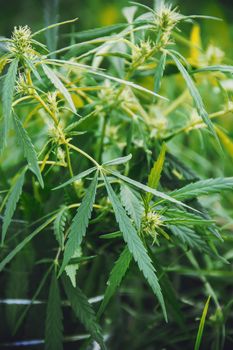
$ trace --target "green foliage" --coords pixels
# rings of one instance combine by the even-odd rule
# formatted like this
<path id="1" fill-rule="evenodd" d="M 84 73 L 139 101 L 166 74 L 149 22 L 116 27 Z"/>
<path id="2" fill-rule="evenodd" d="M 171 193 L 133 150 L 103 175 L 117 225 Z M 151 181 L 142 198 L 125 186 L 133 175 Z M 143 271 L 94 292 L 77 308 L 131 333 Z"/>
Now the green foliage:
<path id="1" fill-rule="evenodd" d="M 97 321 L 96 316 L 87 298 L 83 292 L 78 287 L 74 288 L 68 278 L 64 278 L 64 287 L 65 291 L 74 313 L 79 320 L 83 323 L 85 327 L 90 333 L 93 339 L 97 341 L 101 347 L 101 349 L 105 349 L 104 341 L 103 340 L 102 331 Z"/>
<path id="2" fill-rule="evenodd" d="M 24 169 L 18 178 L 11 190 L 7 201 L 6 204 L 3 220 L 2 235 L 2 244 L 4 243 L 5 237 L 9 226 L 13 215 L 16 208 L 17 202 L 18 202 L 21 195 L 24 182 L 25 173 L 26 169 Z"/>
<path id="3" fill-rule="evenodd" d="M 16 80 L 18 64 L 19 62 L 17 58 L 15 58 L 11 63 L 5 78 L 4 81 L 2 97 L 2 107 L 3 111 L 2 111 L 4 123 L 3 126 L 3 130 L 1 134 L 0 149 L 1 151 L 6 142 L 10 125 L 11 115 L 12 105 L 13 99 Z"/>
<path id="4" fill-rule="evenodd" d="M 37 154 L 29 136 L 23 126 L 21 122 L 18 118 L 16 114 L 14 116 L 14 122 L 19 142 L 22 146 L 24 153 L 25 156 L 28 162 L 29 167 L 37 177 L 38 181 L 43 189 L 44 185 L 41 173 L 38 164 Z"/>
<path id="5" fill-rule="evenodd" d="M 196 339 L 194 350 L 199 350 L 203 333 L 205 323 L 208 310 L 209 306 L 210 299 L 210 295 L 207 300 L 201 317 L 200 322 Z"/>
<path id="6" fill-rule="evenodd" d="M 92 210 L 95 198 L 98 179 L 98 173 L 97 171 L 92 181 L 90 186 L 87 191 L 77 212 L 72 221 L 68 238 L 64 251 L 64 256 L 61 268 L 59 274 L 61 274 L 67 264 L 74 254 L 76 249 L 80 246 L 82 240 L 86 233 L 86 230 L 88 225 Z"/>
<path id="7" fill-rule="evenodd" d="M 164 142 L 162 145 L 162 147 L 158 158 L 154 164 L 150 172 L 148 179 L 148 187 L 155 189 L 158 187 L 159 182 L 163 168 L 164 163 L 165 159 L 166 146 Z M 147 208 L 152 198 L 152 193 L 148 193 L 146 194 L 145 203 L 145 204 Z"/>
<path id="8" fill-rule="evenodd" d="M 121 201 L 127 212 L 134 222 L 138 230 L 140 229 L 142 215 L 143 213 L 143 208 L 142 204 L 135 193 L 127 185 L 123 184 L 121 186 Z"/>
<path id="9" fill-rule="evenodd" d="M 210 316 L 202 338 L 209 300 L 204 309 L 195 346 L 215 350 L 227 348 L 232 337 L 232 298 L 229 294 L 232 284 L 232 201 L 233 180 L 232 175 L 232 74 L 231 57 L 213 44 L 213 38 L 204 37 L 199 23 L 202 19 L 215 20 L 210 16 L 186 16 L 163 1 L 156 1 L 153 9 L 143 4 L 132 3 L 122 10 L 125 22 L 84 31 L 76 30 L 76 19 L 56 23 L 59 16 L 58 1 L 45 2 L 46 27 L 33 33 L 28 26 L 15 27 L 10 38 L 0 37 L 0 88 L 2 92 L 0 127 L 0 218 L 2 226 L 2 248 L 0 252 L 0 282 L 3 287 L 0 296 L 0 348 L 3 340 L 11 347 L 12 333 L 18 339 L 41 339 L 45 333 L 45 349 L 61 349 L 75 342 L 74 347 L 85 350 L 96 346 L 96 341 L 102 349 L 193 349 L 196 335 L 195 321 L 201 314 L 203 300 L 211 294 Z M 219 155 L 219 140 L 228 154 Z M 224 22 L 217 21 L 214 28 L 226 28 Z M 58 27 L 66 25 L 60 37 Z M 104 20 L 112 16 L 103 12 Z"/>
<path id="10" fill-rule="evenodd" d="M 62 344 L 63 336 L 63 328 L 62 319 L 63 317 L 61 307 L 61 302 L 58 282 L 56 276 L 55 271 L 52 275 L 49 291 L 47 307 L 46 313 L 45 334 L 45 349 L 50 350 L 62 350 L 63 348 Z"/>
<path id="11" fill-rule="evenodd" d="M 180 200 L 189 199 L 197 197 L 202 195 L 206 195 L 210 194 L 219 193 L 225 190 L 232 190 L 233 188 L 233 177 L 228 177 L 230 178 L 217 178 L 213 179 L 201 180 L 197 182 L 186 185 L 188 186 L 183 187 L 180 189 L 173 192 L 172 194 L 176 198 Z"/>
<path id="12" fill-rule="evenodd" d="M 114 210 L 115 216 L 118 223 L 124 239 L 127 244 L 128 248 L 130 252 L 133 256 L 141 271 L 151 287 L 153 291 L 156 295 L 162 307 L 165 319 L 167 318 L 165 306 L 163 298 L 159 284 L 158 279 L 155 273 L 155 269 L 152 264 L 151 260 L 142 242 L 139 237 L 137 232 L 130 220 L 116 195 L 113 190 L 106 176 L 104 174 L 104 180 L 108 195 Z"/>
<path id="13" fill-rule="evenodd" d="M 113 268 L 111 271 L 110 276 L 107 282 L 107 287 L 105 291 L 104 298 L 101 304 L 97 314 L 100 318 L 101 313 L 102 314 L 109 303 L 111 299 L 120 285 L 129 267 L 130 263 L 132 259 L 132 255 L 127 247 L 125 247 L 118 259 L 115 263 Z"/>
<path id="14" fill-rule="evenodd" d="M 53 70 L 48 67 L 47 65 L 43 64 L 42 66 L 45 73 L 54 86 L 56 87 L 65 98 L 69 104 L 69 105 L 71 109 L 75 114 L 76 110 L 76 109 L 73 102 L 71 97 L 68 91 L 56 74 L 55 74 Z"/>
<path id="15" fill-rule="evenodd" d="M 201 97 L 191 77 L 188 73 L 185 68 L 177 57 L 176 54 L 169 52 L 169 54 L 175 62 L 175 63 L 182 75 L 185 80 L 190 93 L 193 99 L 195 105 L 200 116 L 208 127 L 211 133 L 217 138 L 217 136 L 213 126 L 206 111 Z"/>

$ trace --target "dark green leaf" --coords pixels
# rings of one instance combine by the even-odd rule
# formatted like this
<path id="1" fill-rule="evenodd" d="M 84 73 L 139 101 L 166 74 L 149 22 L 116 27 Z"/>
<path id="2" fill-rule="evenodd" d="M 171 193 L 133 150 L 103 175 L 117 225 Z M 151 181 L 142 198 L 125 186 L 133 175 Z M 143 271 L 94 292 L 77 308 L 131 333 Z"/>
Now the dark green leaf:
<path id="1" fill-rule="evenodd" d="M 100 345 L 102 349 L 105 349 L 104 341 L 103 340 L 102 331 L 98 323 L 97 324 L 97 319 L 94 311 L 89 303 L 87 298 L 85 294 L 78 287 L 74 288 L 68 278 L 64 277 L 63 283 L 66 294 L 73 310 L 75 314 L 90 333 L 94 340 Z"/>
<path id="2" fill-rule="evenodd" d="M 93 206 L 95 199 L 96 191 L 98 180 L 98 171 L 94 177 L 89 188 L 88 188 L 80 206 L 77 211 L 76 215 L 74 217 L 71 225 L 67 243 L 66 243 L 64 252 L 64 256 L 61 268 L 59 272 L 59 276 L 64 270 L 64 269 L 74 254 L 76 250 L 80 245 L 84 236 L 85 236 L 87 227 L 90 219 Z"/>
<path id="3" fill-rule="evenodd" d="M 132 259 L 132 256 L 127 247 L 125 247 L 125 248 L 119 257 L 110 273 L 110 276 L 107 283 L 107 287 L 105 291 L 104 298 L 99 308 L 97 316 L 100 317 L 100 316 L 104 311 L 110 300 L 112 298 L 120 284 L 126 273 L 129 267 L 130 263 Z"/>
<path id="4" fill-rule="evenodd" d="M 63 318 L 61 306 L 61 302 L 59 288 L 57 279 L 55 271 L 52 276 L 49 292 L 46 315 L 45 332 L 45 350 L 63 350 L 62 338 L 63 340 L 63 325 L 62 320 Z"/>

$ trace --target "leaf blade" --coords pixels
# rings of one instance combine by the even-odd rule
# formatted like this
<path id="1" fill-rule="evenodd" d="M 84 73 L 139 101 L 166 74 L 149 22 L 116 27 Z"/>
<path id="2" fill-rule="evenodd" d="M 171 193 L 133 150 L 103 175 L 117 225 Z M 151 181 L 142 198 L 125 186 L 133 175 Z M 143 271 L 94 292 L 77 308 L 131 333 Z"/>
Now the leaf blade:
<path id="1" fill-rule="evenodd" d="M 132 261 L 132 256 L 127 247 L 126 246 L 115 263 L 113 269 L 111 270 L 109 278 L 107 283 L 107 287 L 104 294 L 104 298 L 102 302 L 98 311 L 97 315 L 98 319 L 102 314 L 107 306 L 111 298 L 112 298 L 120 284 L 126 273 L 130 265 L 131 259 Z"/>
<path id="2" fill-rule="evenodd" d="M 71 306 L 77 318 L 78 317 L 85 327 L 90 333 L 93 338 L 98 342 L 102 349 L 105 349 L 105 347 L 101 328 L 98 323 L 96 317 L 95 313 L 86 296 L 78 287 L 74 288 L 71 283 L 69 279 L 65 276 L 63 280 L 63 283 L 66 294 L 71 304 Z"/>
<path id="3" fill-rule="evenodd" d="M 21 195 L 24 182 L 24 180 L 26 169 L 24 169 L 24 170 L 21 174 L 12 188 L 7 202 L 5 210 L 3 219 L 2 236 L 1 242 L 4 243 L 5 237 L 12 218 L 16 208 L 16 206 Z"/>
<path id="4" fill-rule="evenodd" d="M 37 155 L 33 144 L 27 132 L 24 128 L 20 120 L 17 116 L 18 115 L 14 114 L 14 123 L 17 135 L 19 142 L 22 146 L 24 153 L 25 156 L 28 162 L 29 167 L 36 176 L 42 188 L 44 187 L 43 179 L 40 170 L 38 163 Z"/>
<path id="5" fill-rule="evenodd" d="M 166 144 L 164 143 L 163 142 L 160 153 L 152 168 L 148 178 L 148 186 L 152 188 L 157 189 L 161 175 L 165 159 L 166 148 Z M 147 192 L 145 200 L 146 201 L 146 205 L 150 205 L 149 204 L 152 198 L 152 194 Z"/>
<path id="6" fill-rule="evenodd" d="M 65 246 L 64 255 L 62 265 L 59 272 L 59 277 L 64 270 L 64 269 L 75 252 L 75 251 L 80 245 L 83 237 L 85 236 L 87 227 L 90 219 L 93 206 L 96 194 L 97 185 L 98 181 L 98 173 L 97 171 L 83 199 L 81 204 L 77 210 L 76 214 L 73 219 L 72 222 L 69 235 L 68 240 Z"/>
<path id="7" fill-rule="evenodd" d="M 204 308 L 203 311 L 201 318 L 197 335 L 195 345 L 194 350 L 199 350 L 203 334 L 204 327 L 207 314 L 209 306 L 209 304 L 211 296 L 209 296 L 207 300 Z"/>
<path id="8" fill-rule="evenodd" d="M 45 334 L 45 350 L 63 350 L 62 338 L 63 340 L 63 325 L 62 321 L 63 317 L 62 312 L 60 295 L 58 283 L 55 272 L 54 272 L 52 276 L 49 290 L 49 294 L 46 313 Z"/>
<path id="9" fill-rule="evenodd" d="M 75 113 L 76 113 L 76 109 L 72 99 L 67 89 L 61 81 L 53 71 L 54 70 L 50 69 L 47 65 L 43 64 L 42 65 L 44 72 L 48 78 L 56 88 L 57 88 L 67 101 L 70 106 L 71 110 Z"/>
<path id="10" fill-rule="evenodd" d="M 207 126 L 211 133 L 216 139 L 218 142 L 218 138 L 212 123 L 206 111 L 200 94 L 192 79 L 178 58 L 173 53 L 169 52 L 170 57 L 171 56 L 175 63 L 178 69 L 186 82 L 189 91 L 192 97 L 197 110 L 201 117 L 203 121 Z"/>
<path id="11" fill-rule="evenodd" d="M 18 59 L 14 59 L 11 63 L 5 78 L 3 86 L 2 103 L 3 113 L 4 127 L 3 125 L 2 139 L 0 147 L 0 151 L 6 144 L 6 139 L 10 124 L 11 112 L 13 98 L 16 79 L 17 73 L 18 64 L 19 60 Z"/>

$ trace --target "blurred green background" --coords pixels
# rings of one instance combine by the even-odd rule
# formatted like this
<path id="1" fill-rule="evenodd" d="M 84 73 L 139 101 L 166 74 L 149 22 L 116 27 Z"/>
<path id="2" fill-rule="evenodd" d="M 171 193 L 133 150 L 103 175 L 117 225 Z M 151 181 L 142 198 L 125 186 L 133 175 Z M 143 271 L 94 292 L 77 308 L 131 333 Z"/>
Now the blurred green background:
<path id="1" fill-rule="evenodd" d="M 130 6 L 130 2 L 126 0 L 113 0 L 109 1 L 105 0 L 8 0 L 0 0 L 1 9 L 0 16 L 0 35 L 9 36 L 12 30 L 15 25 L 23 25 L 28 24 L 34 31 L 44 26 L 44 16 L 45 8 L 51 6 L 58 5 L 59 9 L 59 20 L 62 21 L 76 17 L 80 18 L 75 28 L 80 30 L 93 28 L 99 26 L 112 24 L 123 20 L 121 11 L 124 6 Z M 231 42 L 233 38 L 233 0 L 201 0 L 189 1 L 181 0 L 179 1 L 170 1 L 180 8 L 181 13 L 188 14 L 199 14 L 217 16 L 223 19 L 221 23 L 213 21 L 202 21 L 202 29 L 204 35 L 207 30 L 209 36 L 218 45 L 224 49 L 230 49 Z M 153 7 L 154 0 L 140 1 L 140 3 Z"/>

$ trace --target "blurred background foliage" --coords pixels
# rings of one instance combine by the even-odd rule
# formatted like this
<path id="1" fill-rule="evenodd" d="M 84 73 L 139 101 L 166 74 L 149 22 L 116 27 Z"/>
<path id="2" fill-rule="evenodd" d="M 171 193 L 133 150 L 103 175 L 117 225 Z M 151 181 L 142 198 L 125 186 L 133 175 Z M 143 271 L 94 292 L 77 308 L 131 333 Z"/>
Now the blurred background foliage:
<path id="1" fill-rule="evenodd" d="M 129 6 L 130 2 L 126 0 L 61 0 L 10 0 L 12 1 L 1 0 L 0 25 L 0 35 L 9 36 L 15 24 L 16 25 L 29 25 L 33 31 L 44 26 L 44 9 L 51 4 L 59 3 L 60 20 L 70 19 L 75 17 L 79 17 L 77 28 L 81 30 L 93 28 L 93 27 L 113 24 L 123 20 L 122 11 L 123 6 Z M 233 36 L 233 4 L 231 0 L 200 0 L 190 1 L 180 0 L 178 1 L 170 1 L 175 5 L 179 6 L 181 13 L 188 15 L 193 13 L 198 14 L 217 16 L 223 19 L 222 23 L 218 23 L 210 21 L 203 21 L 201 24 L 204 38 L 206 32 L 216 45 L 220 45 L 223 49 L 232 48 L 231 43 Z M 141 0 L 140 3 L 153 7 L 153 0 Z"/>

